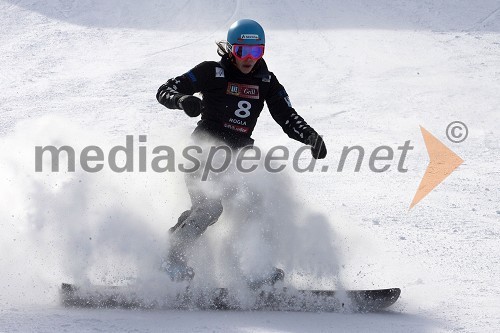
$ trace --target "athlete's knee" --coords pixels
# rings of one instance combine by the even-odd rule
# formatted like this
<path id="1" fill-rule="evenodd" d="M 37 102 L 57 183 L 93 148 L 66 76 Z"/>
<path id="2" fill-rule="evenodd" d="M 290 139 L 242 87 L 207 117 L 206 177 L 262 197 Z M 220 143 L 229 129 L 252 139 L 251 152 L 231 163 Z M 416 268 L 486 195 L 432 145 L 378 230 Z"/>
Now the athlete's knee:
<path id="1" fill-rule="evenodd" d="M 191 212 L 191 210 L 186 210 L 179 216 L 177 224 L 169 229 L 170 233 L 172 233 L 183 225 L 186 219 L 190 216 Z"/>
<path id="2" fill-rule="evenodd" d="M 220 200 L 211 200 L 205 202 L 201 205 L 195 208 L 192 216 L 196 219 L 200 229 L 204 231 L 211 225 L 217 222 L 223 211 L 223 207 Z"/>
<path id="3" fill-rule="evenodd" d="M 192 208 L 188 215 L 188 213 L 181 215 L 178 223 L 175 227 L 171 229 L 171 232 L 175 232 L 179 237 L 187 239 L 195 239 L 205 232 L 208 227 L 216 222 L 223 212 L 223 206 L 219 200 L 215 201 L 208 201 L 201 205 Z"/>
<path id="4" fill-rule="evenodd" d="M 209 224 L 212 224 L 216 222 L 221 215 L 223 211 L 223 207 L 221 201 L 219 200 L 209 201 L 205 206 L 208 208 L 205 208 L 208 219 L 212 221 L 214 221 Z"/>

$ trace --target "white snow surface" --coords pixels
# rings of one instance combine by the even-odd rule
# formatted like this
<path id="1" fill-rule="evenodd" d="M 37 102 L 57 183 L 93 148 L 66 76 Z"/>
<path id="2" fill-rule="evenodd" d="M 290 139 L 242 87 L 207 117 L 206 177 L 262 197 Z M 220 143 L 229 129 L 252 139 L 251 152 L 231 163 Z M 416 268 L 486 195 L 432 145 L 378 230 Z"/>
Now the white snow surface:
<path id="1" fill-rule="evenodd" d="M 497 132 L 500 119 L 500 0 L 469 1 L 367 0 L 345 1 L 237 1 L 25 0 L 0 0 L 0 175 L 0 332 L 440 332 L 498 332 L 500 328 L 500 140 Z M 180 153 L 196 123 L 179 110 L 168 110 L 155 101 L 156 89 L 169 78 L 183 73 L 203 60 L 217 60 L 215 41 L 224 39 L 229 25 L 239 18 L 254 18 L 266 28 L 266 62 L 286 88 L 295 109 L 326 139 L 328 158 L 317 162 L 315 172 L 297 173 L 290 166 L 279 175 L 258 171 L 248 175 L 247 189 L 232 198 L 218 223 L 210 228 L 196 248 L 193 262 L 199 283 L 214 284 L 232 283 L 231 270 L 252 271 L 273 264 L 286 270 L 288 284 L 298 287 L 355 289 L 401 287 L 401 299 L 386 311 L 371 314 L 339 313 L 164 311 L 101 309 L 67 309 L 57 303 L 60 282 L 107 284 L 136 278 L 144 282 L 149 293 L 174 286 L 155 269 L 167 245 L 167 230 L 190 204 L 181 172 L 152 172 L 113 173 L 105 164 L 103 172 L 85 173 L 77 162 L 76 172 L 35 172 L 35 146 L 70 145 L 78 152 L 89 145 L 99 145 L 106 153 L 114 145 L 125 145 L 125 135 L 134 135 L 137 155 L 138 135 L 147 135 L 148 142 L 142 144 L 150 155 L 154 146 L 170 145 Z M 412 210 L 408 209 L 429 161 L 419 126 L 423 126 L 461 157 L 465 162 Z M 264 109 L 253 136 L 258 146 L 286 145 L 293 153 L 303 145 L 289 139 Z M 392 146 L 396 154 L 389 170 L 378 174 L 369 170 L 368 155 L 379 145 Z M 347 162 L 343 172 L 336 172 L 343 146 L 363 145 L 367 153 L 359 172 L 354 172 L 354 161 Z M 444 134 L 448 123 L 459 120 L 468 126 L 469 136 L 462 144 L 451 143 Z M 405 173 L 397 171 L 398 147 L 409 139 L 414 147 L 405 161 Z M 257 213 L 244 208 L 258 192 Z M 300 163 L 307 164 L 310 156 L 304 154 Z"/>

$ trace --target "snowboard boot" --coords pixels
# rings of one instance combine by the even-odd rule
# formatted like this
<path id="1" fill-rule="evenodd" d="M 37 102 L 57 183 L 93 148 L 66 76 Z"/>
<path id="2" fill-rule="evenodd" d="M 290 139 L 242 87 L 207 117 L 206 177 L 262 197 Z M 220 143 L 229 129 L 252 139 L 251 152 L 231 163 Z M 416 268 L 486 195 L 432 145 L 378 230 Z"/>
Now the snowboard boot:
<path id="1" fill-rule="evenodd" d="M 256 279 L 252 279 L 252 278 L 247 280 L 247 283 L 250 289 L 255 290 L 260 288 L 266 285 L 269 286 L 274 286 L 277 282 L 282 281 L 284 281 L 284 278 L 285 274 L 283 270 L 279 268 L 273 267 L 272 271 L 266 275 L 262 277 Z"/>

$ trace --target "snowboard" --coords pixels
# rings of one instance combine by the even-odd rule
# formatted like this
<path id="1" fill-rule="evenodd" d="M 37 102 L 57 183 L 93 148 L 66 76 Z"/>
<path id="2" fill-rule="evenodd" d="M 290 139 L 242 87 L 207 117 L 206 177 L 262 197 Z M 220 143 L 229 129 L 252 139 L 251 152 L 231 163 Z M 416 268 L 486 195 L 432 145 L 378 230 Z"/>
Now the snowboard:
<path id="1" fill-rule="evenodd" d="M 145 292 L 136 286 L 79 286 L 67 283 L 63 283 L 60 290 L 61 304 L 68 307 L 109 308 L 144 309 L 178 309 L 201 310 L 259 310 L 282 311 L 329 312 L 349 311 L 360 312 L 372 312 L 384 309 L 394 304 L 398 299 L 401 292 L 400 288 L 361 290 L 302 290 L 284 287 L 269 287 L 256 290 L 245 289 L 240 290 L 224 288 L 187 288 L 171 293 L 157 293 Z"/>

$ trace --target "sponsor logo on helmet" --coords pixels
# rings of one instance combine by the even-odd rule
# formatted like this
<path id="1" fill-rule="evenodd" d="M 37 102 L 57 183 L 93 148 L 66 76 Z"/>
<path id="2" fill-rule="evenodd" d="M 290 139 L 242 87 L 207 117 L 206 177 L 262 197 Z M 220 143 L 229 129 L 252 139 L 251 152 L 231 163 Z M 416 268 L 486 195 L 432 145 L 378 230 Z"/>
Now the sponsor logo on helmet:
<path id="1" fill-rule="evenodd" d="M 238 39 L 243 40 L 249 39 L 254 40 L 260 40 L 260 39 L 259 35 L 255 34 L 241 34 L 240 38 Z"/>

